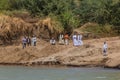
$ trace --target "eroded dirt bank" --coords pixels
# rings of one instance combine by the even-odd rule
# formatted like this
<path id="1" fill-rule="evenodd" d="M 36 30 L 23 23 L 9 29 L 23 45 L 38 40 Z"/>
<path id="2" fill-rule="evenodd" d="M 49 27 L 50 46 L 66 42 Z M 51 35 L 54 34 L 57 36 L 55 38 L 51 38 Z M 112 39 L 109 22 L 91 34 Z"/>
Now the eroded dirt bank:
<path id="1" fill-rule="evenodd" d="M 1 46 L 0 49 L 0 63 L 6 65 L 4 64 L 9 64 L 30 65 L 55 65 L 72 66 L 78 66 L 76 67 L 83 66 L 102 66 L 112 68 L 120 68 L 120 38 L 118 37 L 114 37 L 110 38 L 104 38 L 98 39 L 84 40 L 84 46 L 74 47 L 71 41 L 68 46 L 62 45 L 50 45 L 49 42 L 46 42 L 42 40 L 39 40 L 36 47 L 30 46 L 23 50 L 21 44 L 17 46 L 14 45 L 10 46 Z M 108 45 L 108 54 L 107 56 L 103 56 L 102 52 L 102 48 L 104 40 L 105 41 L 106 41 Z"/>

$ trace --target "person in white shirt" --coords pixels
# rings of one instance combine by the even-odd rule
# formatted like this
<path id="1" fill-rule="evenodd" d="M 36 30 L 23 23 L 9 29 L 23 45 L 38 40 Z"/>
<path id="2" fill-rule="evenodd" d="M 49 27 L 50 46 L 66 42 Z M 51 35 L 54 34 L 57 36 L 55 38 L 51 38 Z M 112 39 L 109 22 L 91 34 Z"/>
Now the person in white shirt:
<path id="1" fill-rule="evenodd" d="M 81 33 L 80 35 L 79 33 L 77 37 L 78 43 L 79 46 L 83 45 L 82 37 Z"/>
<path id="2" fill-rule="evenodd" d="M 35 35 L 33 35 L 32 41 L 32 45 L 35 46 L 36 46 L 37 39 Z"/>
<path id="3" fill-rule="evenodd" d="M 108 46 L 106 42 L 104 42 L 103 49 L 103 55 L 106 56 L 107 54 L 107 50 Z"/>
<path id="4" fill-rule="evenodd" d="M 56 43 L 56 41 L 53 36 L 51 40 L 50 38 L 50 43 L 51 45 L 55 45 Z"/>
<path id="5" fill-rule="evenodd" d="M 73 41 L 73 45 L 75 46 L 79 46 L 78 45 L 77 35 L 76 34 L 78 33 L 74 33 L 74 35 L 72 37 Z"/>

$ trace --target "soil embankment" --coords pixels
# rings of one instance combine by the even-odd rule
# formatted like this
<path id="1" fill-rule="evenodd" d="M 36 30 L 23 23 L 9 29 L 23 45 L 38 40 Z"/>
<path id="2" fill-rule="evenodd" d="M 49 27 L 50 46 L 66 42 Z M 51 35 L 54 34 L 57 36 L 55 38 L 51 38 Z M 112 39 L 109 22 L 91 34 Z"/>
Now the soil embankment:
<path id="1" fill-rule="evenodd" d="M 84 44 L 83 46 L 75 47 L 72 45 L 72 41 L 68 46 L 62 45 L 50 45 L 49 42 L 41 41 L 43 40 L 38 40 L 37 46 L 36 47 L 30 46 L 24 49 L 22 49 L 22 45 L 21 44 L 17 46 L 11 45 L 13 46 L 0 47 L 0 63 L 3 64 L 14 64 L 31 65 L 56 65 L 73 66 L 101 66 L 113 68 L 120 68 L 120 38 L 118 37 L 114 37 L 110 38 L 104 38 L 98 39 L 84 40 Z M 107 56 L 103 56 L 102 52 L 102 48 L 104 40 L 105 41 L 106 41 L 108 45 L 108 54 Z"/>

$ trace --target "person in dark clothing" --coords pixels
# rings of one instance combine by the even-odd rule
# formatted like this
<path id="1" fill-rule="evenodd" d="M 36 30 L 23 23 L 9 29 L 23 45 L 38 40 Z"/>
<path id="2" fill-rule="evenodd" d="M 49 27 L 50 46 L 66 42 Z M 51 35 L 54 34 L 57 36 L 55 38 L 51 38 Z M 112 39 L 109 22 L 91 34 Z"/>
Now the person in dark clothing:
<path id="1" fill-rule="evenodd" d="M 23 49 L 26 48 L 26 44 L 27 40 L 25 36 L 22 38 L 22 47 Z"/>
<path id="2" fill-rule="evenodd" d="M 30 46 L 31 46 L 31 41 L 30 37 L 27 37 L 27 45 Z"/>

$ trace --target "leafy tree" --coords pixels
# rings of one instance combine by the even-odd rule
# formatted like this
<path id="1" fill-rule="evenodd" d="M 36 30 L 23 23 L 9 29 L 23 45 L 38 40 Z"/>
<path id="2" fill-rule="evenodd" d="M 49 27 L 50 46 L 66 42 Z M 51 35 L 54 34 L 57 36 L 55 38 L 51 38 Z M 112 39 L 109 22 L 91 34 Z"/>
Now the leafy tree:
<path id="1" fill-rule="evenodd" d="M 120 17 L 119 18 L 120 10 L 120 6 L 119 8 L 120 4 L 120 1 L 118 0 L 81 0 L 80 3 L 80 7 L 77 9 L 76 14 L 80 15 L 81 21 L 81 23 L 92 22 L 96 22 L 101 24 L 105 24 L 107 23 L 115 25 L 119 25 Z"/>
<path id="2" fill-rule="evenodd" d="M 77 27 L 80 24 L 84 24 L 88 22 L 93 22 L 98 23 L 103 25 L 108 24 L 115 26 L 117 26 L 112 28 L 118 31 L 116 32 L 120 32 L 119 25 L 120 27 L 120 6 L 120 0 L 0 0 L 0 10 L 19 10 L 24 9 L 30 12 L 32 14 L 30 15 L 44 17 L 48 16 L 54 17 L 55 15 L 58 19 L 57 20 L 63 25 L 62 28 L 63 28 L 67 31 Z M 52 16 L 51 15 L 52 13 Z"/>
<path id="3" fill-rule="evenodd" d="M 72 28 L 78 26 L 79 22 L 78 18 L 76 17 L 74 16 L 76 16 L 73 11 L 73 9 L 77 6 L 75 5 L 73 0 L 26 0 L 24 3 L 26 9 L 32 13 L 30 14 L 37 15 L 41 15 L 41 14 L 45 16 L 49 16 L 51 14 L 55 14 L 53 15 L 58 16 L 58 19 L 61 23 L 62 21 L 62 24 L 65 30 L 72 29 L 74 29 Z"/>

